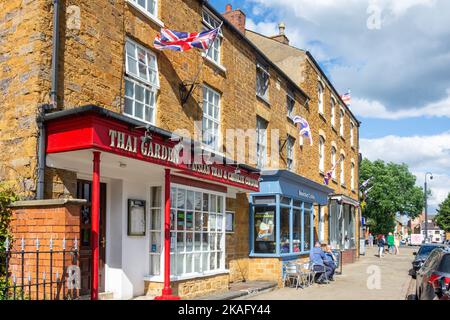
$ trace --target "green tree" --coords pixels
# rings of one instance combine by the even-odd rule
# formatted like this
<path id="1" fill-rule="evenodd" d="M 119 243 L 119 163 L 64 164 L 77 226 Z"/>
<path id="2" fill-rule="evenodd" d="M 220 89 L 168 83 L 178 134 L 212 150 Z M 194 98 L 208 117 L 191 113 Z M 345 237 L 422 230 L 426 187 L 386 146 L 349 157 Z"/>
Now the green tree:
<path id="1" fill-rule="evenodd" d="M 436 220 L 435 220 L 439 227 L 447 232 L 450 232 L 450 193 L 449 193 L 446 199 L 440 204 L 438 209 L 437 211 Z"/>
<path id="2" fill-rule="evenodd" d="M 424 195 L 422 188 L 415 186 L 416 178 L 409 170 L 406 164 L 385 163 L 384 161 L 380 160 L 372 162 L 367 159 L 363 159 L 361 163 L 360 172 L 360 183 L 372 177 L 368 187 L 371 188 L 367 195 L 362 195 L 361 202 L 364 202 L 363 213 L 364 216 L 371 219 L 374 223 L 372 230 L 374 234 L 385 234 L 393 230 L 395 223 L 395 215 L 397 212 L 415 218 L 422 212 Z"/>

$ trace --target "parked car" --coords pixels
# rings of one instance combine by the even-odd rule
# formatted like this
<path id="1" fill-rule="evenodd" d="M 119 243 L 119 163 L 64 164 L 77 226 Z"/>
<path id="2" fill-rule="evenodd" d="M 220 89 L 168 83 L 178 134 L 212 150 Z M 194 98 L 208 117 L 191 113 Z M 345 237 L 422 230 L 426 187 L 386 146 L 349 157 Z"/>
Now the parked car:
<path id="1" fill-rule="evenodd" d="M 416 274 L 416 298 L 420 300 L 432 300 L 438 298 L 440 299 L 444 294 L 444 290 L 450 283 L 450 248 L 436 247 L 430 254 L 425 262 Z"/>
<path id="2" fill-rule="evenodd" d="M 413 255 L 415 255 L 415 258 L 412 263 L 412 268 L 409 273 L 412 277 L 414 279 L 416 278 L 416 274 L 417 270 L 419 270 L 432 251 L 437 248 L 444 247 L 445 247 L 445 245 L 431 244 L 422 244 L 419 249 L 418 252 L 413 252 Z"/>
<path id="3" fill-rule="evenodd" d="M 438 297 L 438 295 L 436 295 L 435 300 L 445 300 L 450 301 L 450 284 L 446 286 L 445 284 L 445 280 L 442 278 L 441 277 L 440 284 L 441 282 L 442 292 L 442 296 Z"/>

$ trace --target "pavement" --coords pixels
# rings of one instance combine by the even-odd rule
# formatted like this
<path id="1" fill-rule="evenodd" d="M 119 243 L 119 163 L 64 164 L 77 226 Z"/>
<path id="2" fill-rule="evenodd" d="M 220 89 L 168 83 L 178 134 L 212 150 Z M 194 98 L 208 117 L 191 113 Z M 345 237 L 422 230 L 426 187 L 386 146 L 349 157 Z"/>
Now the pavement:
<path id="1" fill-rule="evenodd" d="M 378 258 L 376 246 L 371 248 L 367 248 L 365 256 L 361 256 L 355 263 L 344 265 L 342 275 L 335 275 L 335 281 L 323 285 L 315 284 L 304 289 L 286 288 L 279 289 L 249 297 L 240 297 L 235 300 L 350 300 L 398 300 L 413 299 L 415 290 L 415 284 L 412 279 L 408 274 L 413 258 L 413 252 L 418 250 L 416 247 L 400 247 L 400 251 L 399 255 L 393 255 L 385 254 L 383 258 Z"/>

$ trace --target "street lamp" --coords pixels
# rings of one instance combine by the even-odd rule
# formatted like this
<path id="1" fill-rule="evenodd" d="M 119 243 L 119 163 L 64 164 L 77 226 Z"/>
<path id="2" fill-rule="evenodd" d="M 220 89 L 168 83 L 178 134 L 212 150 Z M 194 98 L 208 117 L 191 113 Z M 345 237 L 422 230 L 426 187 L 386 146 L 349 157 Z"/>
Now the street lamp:
<path id="1" fill-rule="evenodd" d="M 424 189 L 425 195 L 424 194 L 425 202 L 425 243 L 428 238 L 428 220 L 427 200 L 427 176 L 430 175 L 430 180 L 434 179 L 432 173 L 428 172 L 425 175 Z"/>

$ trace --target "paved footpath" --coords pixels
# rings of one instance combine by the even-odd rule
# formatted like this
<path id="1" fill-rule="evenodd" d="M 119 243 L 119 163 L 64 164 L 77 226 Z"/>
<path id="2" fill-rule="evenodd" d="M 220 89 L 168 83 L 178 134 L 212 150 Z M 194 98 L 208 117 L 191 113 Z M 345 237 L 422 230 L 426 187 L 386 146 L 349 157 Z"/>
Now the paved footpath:
<path id="1" fill-rule="evenodd" d="M 343 275 L 335 275 L 335 281 L 324 285 L 315 284 L 305 289 L 283 288 L 247 298 L 254 300 L 323 300 L 403 300 L 411 293 L 412 287 L 412 282 L 408 272 L 411 267 L 411 262 L 414 258 L 412 254 L 418 248 L 410 247 L 400 247 L 400 255 L 392 255 L 386 254 L 380 259 L 377 255 L 376 248 L 367 248 L 366 256 L 361 256 L 357 262 L 343 266 Z"/>

